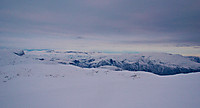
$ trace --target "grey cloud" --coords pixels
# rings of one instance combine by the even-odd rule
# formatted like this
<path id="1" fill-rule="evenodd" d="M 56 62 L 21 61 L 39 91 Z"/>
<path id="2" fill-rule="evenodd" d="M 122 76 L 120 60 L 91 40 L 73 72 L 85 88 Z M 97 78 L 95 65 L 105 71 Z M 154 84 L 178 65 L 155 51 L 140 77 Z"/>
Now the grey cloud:
<path id="1" fill-rule="evenodd" d="M 149 39 L 146 39 L 142 40 L 135 40 L 119 41 L 119 43 L 124 44 L 131 44 L 135 45 L 133 44 L 144 45 L 153 45 L 151 44 L 157 45 L 155 44 L 160 45 L 169 45 L 177 47 L 189 47 L 198 48 L 196 47 L 200 46 L 200 43 L 199 43 L 195 41 L 191 41 L 182 39 L 183 40 L 178 39 L 180 40 L 176 39 L 178 40 L 174 39 L 158 39 L 152 40 L 154 39 L 148 40 Z"/>
<path id="2" fill-rule="evenodd" d="M 19 35 L 28 33 L 29 34 L 35 34 L 44 36 L 47 35 L 59 35 L 68 36 L 67 34 L 72 35 L 89 35 L 95 38 L 100 38 L 94 36 L 100 36 L 113 39 L 122 38 L 126 39 L 132 43 L 141 43 L 145 44 L 152 43 L 150 44 L 159 43 L 175 43 L 173 44 L 191 43 L 197 46 L 200 41 L 200 6 L 199 8 L 200 0 L 175 0 L 177 1 L 171 0 L 55 0 L 35 0 L 31 1 L 27 0 L 0 0 L 0 31 L 6 34 L 12 34 L 14 33 Z M 138 37 L 138 35 L 148 40 L 131 40 L 131 37 Z M 158 40 L 163 37 L 164 38 L 169 37 L 171 40 Z M 147 39 L 154 38 L 154 41 Z"/>
<path id="3" fill-rule="evenodd" d="M 196 46 L 192 48 L 199 49 L 200 49 L 200 46 Z"/>

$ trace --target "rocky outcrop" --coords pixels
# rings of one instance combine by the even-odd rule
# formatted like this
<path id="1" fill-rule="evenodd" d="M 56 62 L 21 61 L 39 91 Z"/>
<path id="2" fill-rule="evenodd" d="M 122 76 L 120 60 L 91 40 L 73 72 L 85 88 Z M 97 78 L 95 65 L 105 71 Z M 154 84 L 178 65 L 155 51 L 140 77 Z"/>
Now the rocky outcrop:
<path id="1" fill-rule="evenodd" d="M 18 51 L 14 51 L 13 53 L 19 56 L 21 56 L 25 55 L 25 52 L 22 50 L 16 50 Z"/>

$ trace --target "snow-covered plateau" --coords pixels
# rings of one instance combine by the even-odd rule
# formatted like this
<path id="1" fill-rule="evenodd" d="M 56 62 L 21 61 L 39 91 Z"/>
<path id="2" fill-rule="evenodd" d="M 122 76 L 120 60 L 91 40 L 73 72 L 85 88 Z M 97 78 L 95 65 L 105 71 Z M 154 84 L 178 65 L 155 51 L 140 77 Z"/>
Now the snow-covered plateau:
<path id="1" fill-rule="evenodd" d="M 187 57 L 175 54 L 161 53 L 150 53 L 128 54 L 109 54 L 90 52 L 64 51 L 64 52 L 51 50 L 39 51 L 28 51 L 16 50 L 0 49 L 0 108 L 199 108 L 200 104 L 200 72 L 200 65 L 198 57 Z"/>

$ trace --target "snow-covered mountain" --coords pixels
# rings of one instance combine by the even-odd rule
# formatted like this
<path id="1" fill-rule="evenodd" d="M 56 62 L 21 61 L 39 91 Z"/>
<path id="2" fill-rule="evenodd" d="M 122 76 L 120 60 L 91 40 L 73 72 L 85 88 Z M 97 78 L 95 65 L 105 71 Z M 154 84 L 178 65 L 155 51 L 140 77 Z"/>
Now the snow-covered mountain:
<path id="1" fill-rule="evenodd" d="M 125 54 L 119 55 L 110 55 L 102 53 L 88 52 L 75 52 L 67 51 L 69 52 L 53 51 L 30 51 L 30 52 L 19 50 L 0 50 L 0 108 L 134 108 L 189 108 L 198 108 L 200 105 L 199 101 L 200 99 L 200 72 L 194 73 L 164 76 L 156 75 L 148 72 L 140 71 L 127 71 L 115 66 L 113 66 L 117 60 L 126 62 L 132 64 L 139 59 L 139 63 L 143 63 L 146 64 L 148 60 L 156 60 L 152 63 L 157 63 L 159 60 L 166 63 L 165 65 L 169 67 L 175 66 L 169 64 L 179 64 L 179 66 L 189 67 L 191 68 L 196 63 L 187 58 L 183 59 L 183 57 L 179 55 L 173 55 L 162 53 Z M 85 63 L 100 63 L 102 61 L 108 62 L 107 66 L 103 64 L 98 68 L 79 68 L 81 67 L 67 64 L 74 63 L 76 59 L 79 65 L 84 61 L 89 60 Z M 172 58 L 177 60 L 171 60 Z M 164 58 L 160 58 L 164 56 Z M 119 70 L 121 71 L 114 71 Z"/>
<path id="2" fill-rule="evenodd" d="M 69 51 L 56 51 L 52 50 L 32 51 L 14 50 L 1 50 L 1 53 L 5 53 L 7 54 L 0 56 L 0 65 L 13 64 L 22 62 L 24 63 L 29 61 L 34 62 L 41 62 L 49 64 L 57 64 L 72 65 L 84 68 L 107 68 L 118 71 L 124 70 L 135 71 L 144 71 L 149 72 L 160 75 L 171 75 L 175 74 L 184 73 L 199 72 L 200 68 L 199 57 L 187 56 L 183 56 L 178 54 L 158 53 L 148 53 L 126 54 L 109 54 L 97 52 L 91 52 Z M 1 58 L 8 58 L 4 61 L 1 61 L 2 59 Z M 24 59 L 29 59 L 28 61 Z M 19 60 L 16 58 L 20 58 Z"/>
<path id="3" fill-rule="evenodd" d="M 185 56 L 185 58 L 187 58 L 192 61 L 199 63 L 200 63 L 200 57 L 192 56 Z"/>
<path id="4" fill-rule="evenodd" d="M 172 68 L 181 66 L 187 68 L 198 68 L 198 63 L 191 61 L 191 60 L 180 55 L 174 55 L 163 53 L 153 53 L 110 55 L 102 53 L 88 52 L 79 52 L 69 51 L 65 52 L 57 51 L 34 51 L 10 50 L 0 50 L 0 107 L 3 108 L 78 108 L 134 108 L 132 107 L 141 108 L 198 108 L 200 105 L 200 92 L 199 94 L 200 86 L 200 73 L 180 74 L 171 76 L 162 76 L 142 71 L 127 71 L 116 65 L 119 61 L 123 66 L 123 62 L 132 65 L 137 61 L 140 66 L 148 66 L 152 63 L 153 65 L 158 64 Z M 89 64 L 93 64 L 93 67 L 100 67 L 98 68 L 79 68 L 82 67 L 87 67 Z M 72 64 L 74 65 L 67 65 Z"/>
<path id="5" fill-rule="evenodd" d="M 51 50 L 47 51 L 36 51 L 26 52 L 27 54 L 26 56 L 32 57 L 34 59 L 40 60 L 44 62 L 54 63 L 67 64 L 73 65 L 85 68 L 99 68 L 107 66 L 110 66 L 115 67 L 116 70 L 120 70 L 139 71 L 145 71 L 160 75 L 170 75 L 182 73 L 199 72 L 200 70 L 200 63 L 198 63 L 198 57 L 186 57 L 178 54 L 158 53 L 148 53 L 128 54 L 110 54 L 91 52 L 70 51 L 58 51 Z"/>

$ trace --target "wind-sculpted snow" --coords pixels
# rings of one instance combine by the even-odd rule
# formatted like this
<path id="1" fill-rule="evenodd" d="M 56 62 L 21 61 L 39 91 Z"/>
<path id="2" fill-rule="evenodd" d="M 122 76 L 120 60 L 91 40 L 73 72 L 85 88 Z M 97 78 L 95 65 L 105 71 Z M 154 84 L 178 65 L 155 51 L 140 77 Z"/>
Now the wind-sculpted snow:
<path id="1" fill-rule="evenodd" d="M 84 68 L 99 68 L 103 66 L 112 66 L 116 67 L 116 70 L 120 70 L 139 71 L 145 71 L 160 75 L 171 75 L 175 74 L 184 73 L 196 72 L 200 71 L 200 63 L 195 62 L 193 59 L 188 59 L 188 58 L 178 54 L 158 53 L 149 53 L 129 54 L 109 54 L 101 53 L 89 52 L 69 51 L 63 51 L 65 52 L 52 50 L 50 51 L 37 51 L 27 52 L 29 56 L 30 55 L 35 59 L 44 61 L 45 62 L 51 62 L 56 63 L 73 65 L 78 66 Z"/>

